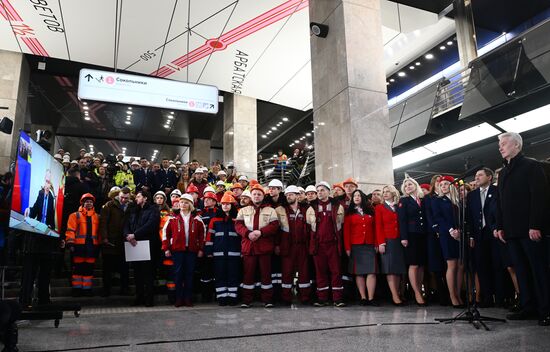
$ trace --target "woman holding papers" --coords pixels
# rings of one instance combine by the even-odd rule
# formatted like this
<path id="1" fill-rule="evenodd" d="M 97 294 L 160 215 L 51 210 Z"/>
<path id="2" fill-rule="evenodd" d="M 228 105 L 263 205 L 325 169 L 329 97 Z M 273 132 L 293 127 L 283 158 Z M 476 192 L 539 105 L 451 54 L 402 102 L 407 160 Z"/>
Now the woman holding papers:
<path id="1" fill-rule="evenodd" d="M 170 219 L 165 229 L 166 236 L 163 239 L 162 247 L 166 257 L 172 257 L 174 262 L 174 272 L 176 288 L 176 300 L 175 307 L 185 306 L 189 307 L 193 306 L 192 302 L 193 276 L 197 257 L 202 257 L 204 244 L 205 230 L 205 225 L 195 211 L 194 202 L 192 195 L 186 193 L 180 197 L 180 210 L 179 214 Z"/>

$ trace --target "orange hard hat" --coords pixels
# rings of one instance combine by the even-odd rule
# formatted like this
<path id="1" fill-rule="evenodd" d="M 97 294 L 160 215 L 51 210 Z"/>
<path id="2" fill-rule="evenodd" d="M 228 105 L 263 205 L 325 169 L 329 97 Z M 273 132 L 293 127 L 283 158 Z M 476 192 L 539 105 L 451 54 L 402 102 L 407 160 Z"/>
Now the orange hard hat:
<path id="1" fill-rule="evenodd" d="M 95 203 L 96 200 L 93 194 L 89 193 L 84 193 L 86 194 L 83 194 L 80 200 L 81 205 L 82 204 L 84 203 L 86 199 L 90 199 Z"/>
<path id="2" fill-rule="evenodd" d="M 256 179 L 251 179 L 249 182 L 250 187 L 251 187 L 259 183 Z"/>
<path id="3" fill-rule="evenodd" d="M 344 187 L 342 183 L 337 183 L 333 185 L 333 189 L 338 187 L 339 188 L 345 191 Z"/>
<path id="4" fill-rule="evenodd" d="M 257 183 L 253 185 L 250 189 L 251 192 L 255 190 L 258 190 L 265 194 L 265 191 L 263 187 L 258 183 Z"/>
<path id="5" fill-rule="evenodd" d="M 222 198 L 220 202 L 221 203 L 230 203 L 235 204 L 236 202 L 235 198 L 233 196 L 232 192 L 225 192 L 225 193 Z"/>
<path id="6" fill-rule="evenodd" d="M 355 179 L 350 177 L 351 178 L 348 178 L 342 182 L 342 185 L 351 184 L 356 185 L 354 186 L 358 187 L 358 184 Z"/>
<path id="7" fill-rule="evenodd" d="M 243 188 L 241 184 L 237 182 L 237 183 L 231 185 L 230 189 L 232 190 L 236 188 L 244 189 Z"/>

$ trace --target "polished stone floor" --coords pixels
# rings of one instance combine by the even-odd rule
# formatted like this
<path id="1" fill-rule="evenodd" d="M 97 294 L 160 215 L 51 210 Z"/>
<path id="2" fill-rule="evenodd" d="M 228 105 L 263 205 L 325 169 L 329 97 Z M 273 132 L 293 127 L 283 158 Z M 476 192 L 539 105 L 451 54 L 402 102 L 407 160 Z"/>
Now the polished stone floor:
<path id="1" fill-rule="evenodd" d="M 425 308 L 413 306 L 397 308 L 392 306 L 376 307 L 316 308 L 299 306 L 288 308 L 265 309 L 259 306 L 249 309 L 200 305 L 193 308 L 175 308 L 167 306 L 147 308 L 111 307 L 85 307 L 78 318 L 67 312 L 58 329 L 54 328 L 51 321 L 23 323 L 20 329 L 20 350 L 25 351 L 156 351 L 386 351 L 546 351 L 550 351 L 550 328 L 539 327 L 535 321 L 498 323 L 489 323 L 491 331 L 477 330 L 466 323 L 442 324 L 434 322 L 434 318 L 452 317 L 458 312 L 450 308 L 436 306 Z M 484 309 L 481 314 L 503 318 L 506 311 L 499 309 Z"/>

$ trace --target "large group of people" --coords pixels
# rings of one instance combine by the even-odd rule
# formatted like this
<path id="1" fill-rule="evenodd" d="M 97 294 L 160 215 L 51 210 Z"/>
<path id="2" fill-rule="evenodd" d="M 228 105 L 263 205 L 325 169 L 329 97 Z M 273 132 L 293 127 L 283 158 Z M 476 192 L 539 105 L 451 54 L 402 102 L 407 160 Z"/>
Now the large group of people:
<path id="1" fill-rule="evenodd" d="M 363 193 L 354 177 L 333 185 L 323 181 L 305 188 L 287 184 L 275 179 L 265 186 L 215 162 L 209 170 L 195 161 L 182 165 L 166 159 L 152 165 L 145 159 L 131 161 L 129 169 L 122 160 L 117 161 L 116 172 L 108 188 L 97 182 L 109 166 L 84 153 L 79 162 L 67 168 L 66 195 L 66 225 L 62 232 L 62 245 L 70 252 L 72 289 L 75 296 L 91 295 L 96 258 L 101 255 L 103 270 L 103 296 L 111 296 L 113 272 L 120 273 L 120 294 L 129 294 L 129 265 L 125 258 L 125 246 L 149 245 L 150 259 L 132 262 L 136 290 L 135 305 L 152 306 L 159 291 L 154 282 L 160 283 L 170 303 L 177 307 L 193 305 L 196 300 L 246 308 L 258 300 L 267 308 L 299 302 L 320 307 L 328 305 L 343 307 L 353 302 L 366 306 L 378 306 L 384 298 L 396 306 L 415 304 L 421 307 L 437 303 L 461 309 L 467 302 L 482 307 L 496 306 L 510 309 L 509 319 L 539 319 L 539 325 L 550 325 L 550 294 L 547 237 L 550 233 L 548 217 L 549 203 L 548 179 L 543 164 L 521 154 L 522 142 L 520 134 L 508 133 L 499 136 L 499 149 L 505 165 L 497 172 L 483 166 L 476 171 L 472 182 L 447 175 L 433 175 L 430 184 L 421 184 L 407 175 L 398 189 L 392 184 L 384 185 L 368 194 Z M 116 176 L 122 172 L 133 177 Z"/>

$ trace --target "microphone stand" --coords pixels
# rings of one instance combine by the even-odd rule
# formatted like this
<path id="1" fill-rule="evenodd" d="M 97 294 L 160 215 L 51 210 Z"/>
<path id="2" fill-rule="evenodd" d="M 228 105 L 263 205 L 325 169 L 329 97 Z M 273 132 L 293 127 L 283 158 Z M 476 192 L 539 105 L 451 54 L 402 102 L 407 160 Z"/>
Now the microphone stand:
<path id="1" fill-rule="evenodd" d="M 447 324 L 453 323 L 459 321 L 464 321 L 479 329 L 483 327 L 486 331 L 490 331 L 489 327 L 484 322 L 500 322 L 505 323 L 507 320 L 480 315 L 475 299 L 475 285 L 471 285 L 472 274 L 470 269 L 470 265 L 465 260 L 471 258 L 471 252 L 469 244 L 469 240 L 466 234 L 467 225 L 466 218 L 466 213 L 467 209 L 466 204 L 466 191 L 464 186 L 463 198 L 458 208 L 458 226 L 460 233 L 459 262 L 464 266 L 466 277 L 466 306 L 464 310 L 453 318 L 436 318 L 435 321 Z M 456 182 L 462 181 L 467 177 L 476 172 L 480 167 L 476 167 L 474 171 L 472 168 L 459 178 L 454 181 Z M 469 294 L 471 294 L 473 303 L 472 304 L 469 298 Z M 460 188 L 459 190 L 459 199 L 460 197 Z"/>

